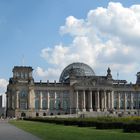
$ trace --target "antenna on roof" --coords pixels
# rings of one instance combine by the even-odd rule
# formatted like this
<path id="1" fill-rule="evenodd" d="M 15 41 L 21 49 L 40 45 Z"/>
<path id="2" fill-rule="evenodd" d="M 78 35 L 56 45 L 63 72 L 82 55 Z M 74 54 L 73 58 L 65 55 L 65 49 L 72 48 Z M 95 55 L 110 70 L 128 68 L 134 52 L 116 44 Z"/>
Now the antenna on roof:
<path id="1" fill-rule="evenodd" d="M 117 70 L 117 81 L 119 78 L 119 72 Z"/>
<path id="2" fill-rule="evenodd" d="M 26 65 L 25 64 L 24 53 L 22 56 L 22 66 Z"/>

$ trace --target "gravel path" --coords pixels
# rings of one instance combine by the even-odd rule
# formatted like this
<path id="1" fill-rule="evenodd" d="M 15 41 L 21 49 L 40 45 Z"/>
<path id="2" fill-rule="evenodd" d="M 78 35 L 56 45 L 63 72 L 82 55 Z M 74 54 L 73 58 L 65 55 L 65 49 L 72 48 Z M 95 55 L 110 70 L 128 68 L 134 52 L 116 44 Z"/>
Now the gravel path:
<path id="1" fill-rule="evenodd" d="M 42 140 L 33 135 L 18 128 L 8 123 L 8 121 L 4 120 L 0 120 L 0 140 Z"/>

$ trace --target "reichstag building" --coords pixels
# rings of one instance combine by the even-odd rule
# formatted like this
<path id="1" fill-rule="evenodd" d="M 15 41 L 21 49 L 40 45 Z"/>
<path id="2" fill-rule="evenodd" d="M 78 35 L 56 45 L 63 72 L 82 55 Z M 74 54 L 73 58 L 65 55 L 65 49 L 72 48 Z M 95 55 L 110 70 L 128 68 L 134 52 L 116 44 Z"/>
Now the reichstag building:
<path id="1" fill-rule="evenodd" d="M 62 72 L 60 76 L 59 82 L 53 81 L 55 82 L 49 82 L 49 80 L 45 82 L 39 81 L 41 82 L 35 82 L 32 74 L 33 70 L 32 67 L 22 66 L 15 66 L 13 69 L 13 77 L 9 79 L 9 84 L 8 84 L 6 93 L 7 97 L 7 109 L 6 114 L 10 117 L 33 117 L 38 116 L 61 115 L 65 114 L 70 115 L 81 115 L 90 116 L 113 115 L 117 116 L 122 115 L 139 115 L 140 103 L 140 72 L 137 73 L 137 78 L 135 84 L 130 83 L 128 84 L 126 80 L 118 80 L 113 79 L 110 68 L 107 69 L 106 76 L 97 76 L 91 67 L 86 64 L 76 62 L 78 63 L 73 63 L 67 66 Z"/>

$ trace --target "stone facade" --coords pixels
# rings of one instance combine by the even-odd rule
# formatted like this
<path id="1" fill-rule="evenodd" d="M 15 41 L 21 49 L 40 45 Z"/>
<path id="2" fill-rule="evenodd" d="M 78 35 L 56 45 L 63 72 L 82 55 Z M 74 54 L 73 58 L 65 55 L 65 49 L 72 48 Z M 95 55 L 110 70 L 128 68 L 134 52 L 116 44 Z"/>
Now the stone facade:
<path id="1" fill-rule="evenodd" d="M 94 114 L 99 115 L 106 115 L 104 114 L 113 115 L 139 115 L 140 105 L 140 72 L 137 73 L 137 77 L 136 84 L 131 84 L 133 83 L 128 84 L 126 80 L 116 80 L 112 78 L 111 71 L 108 67 L 106 76 L 96 76 L 94 72 L 88 65 L 81 63 L 74 63 L 67 66 L 63 71 L 60 77 L 59 82 L 55 82 L 51 83 L 49 81 L 45 82 L 39 81 L 41 82 L 34 82 L 32 75 L 32 71 L 33 71 L 32 67 L 18 66 L 14 67 L 13 72 L 13 77 L 9 79 L 9 83 L 7 87 L 7 93 L 6 91 L 7 99 L 7 116 L 12 117 L 25 117 L 45 116 L 49 115 L 72 114 L 89 114 L 94 116 Z"/>

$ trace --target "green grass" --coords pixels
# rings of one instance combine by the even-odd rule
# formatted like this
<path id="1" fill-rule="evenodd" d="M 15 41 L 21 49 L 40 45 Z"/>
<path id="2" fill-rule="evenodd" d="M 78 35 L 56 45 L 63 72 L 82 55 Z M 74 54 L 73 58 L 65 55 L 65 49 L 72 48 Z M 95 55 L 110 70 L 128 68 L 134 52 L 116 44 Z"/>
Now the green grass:
<path id="1" fill-rule="evenodd" d="M 68 126 L 58 125 L 46 123 L 37 122 L 25 121 L 10 121 L 10 123 L 18 127 L 35 135 L 39 137 L 44 140 L 140 140 L 140 133 L 123 133 L 122 130 L 98 130 L 94 128 L 90 128 L 86 127 L 87 128 L 82 128 L 74 126 Z"/>

